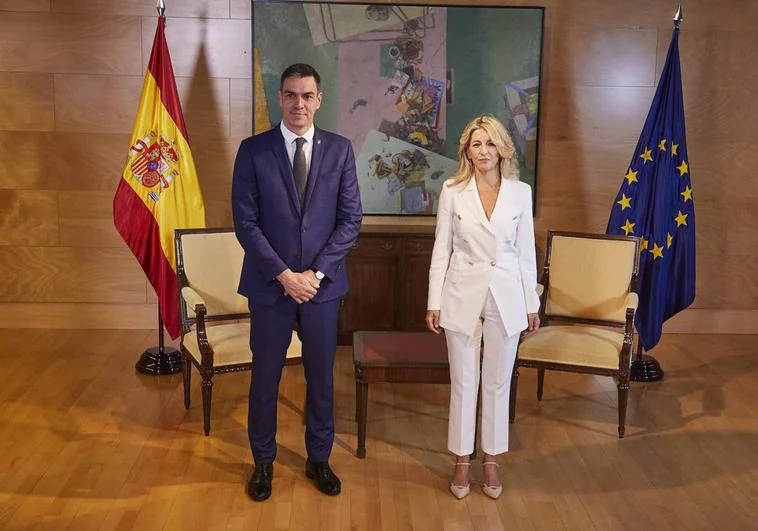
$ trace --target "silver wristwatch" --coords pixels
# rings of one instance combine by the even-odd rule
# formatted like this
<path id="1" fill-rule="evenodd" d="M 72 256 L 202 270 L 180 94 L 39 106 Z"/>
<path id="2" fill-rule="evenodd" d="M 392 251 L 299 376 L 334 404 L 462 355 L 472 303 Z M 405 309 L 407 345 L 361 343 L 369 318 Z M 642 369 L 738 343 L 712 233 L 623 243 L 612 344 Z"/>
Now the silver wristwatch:
<path id="1" fill-rule="evenodd" d="M 314 271 L 316 279 L 320 281 L 324 279 L 325 278 L 325 274 L 322 272 L 317 270 L 315 271 Z"/>

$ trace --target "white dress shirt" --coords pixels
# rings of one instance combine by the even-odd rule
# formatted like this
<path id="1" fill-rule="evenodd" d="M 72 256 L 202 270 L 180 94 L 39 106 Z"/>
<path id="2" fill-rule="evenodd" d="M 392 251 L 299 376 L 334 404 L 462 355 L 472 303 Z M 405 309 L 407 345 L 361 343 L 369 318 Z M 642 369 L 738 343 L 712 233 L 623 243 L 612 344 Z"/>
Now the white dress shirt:
<path id="1" fill-rule="evenodd" d="M 285 143 L 285 144 L 291 168 L 294 163 L 294 159 L 296 148 L 295 140 L 300 137 L 305 138 L 306 142 L 304 143 L 303 148 L 306 160 L 306 168 L 309 173 L 315 129 L 314 124 L 302 135 L 298 135 L 289 130 L 282 120 L 280 127 Z"/>

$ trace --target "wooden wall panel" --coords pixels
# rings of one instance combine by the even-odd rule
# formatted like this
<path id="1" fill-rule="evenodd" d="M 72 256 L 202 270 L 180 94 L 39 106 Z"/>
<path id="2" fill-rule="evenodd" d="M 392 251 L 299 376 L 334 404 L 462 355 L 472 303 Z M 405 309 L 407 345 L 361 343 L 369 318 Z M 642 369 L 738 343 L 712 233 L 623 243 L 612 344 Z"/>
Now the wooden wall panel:
<path id="1" fill-rule="evenodd" d="M 0 161 L 0 190 L 0 319 L 15 326 L 154 327 L 156 296 L 112 225 L 111 201 L 124 165 L 156 23 L 154 2 L 87 0 L 0 0 Z M 548 228 L 604 232 L 612 203 L 630 159 L 649 108 L 671 34 L 674 7 L 655 0 L 514 0 L 511 5 L 545 5 L 546 19 L 536 228 L 538 245 L 543 249 Z M 690 163 L 697 215 L 698 295 L 693 308 L 667 323 L 667 332 L 758 333 L 758 287 L 750 269 L 758 248 L 754 203 L 758 196 L 758 181 L 753 176 L 758 160 L 757 104 L 752 92 L 758 80 L 758 60 L 748 52 L 758 45 L 758 3 L 753 0 L 702 0 L 687 9 L 680 40 Z M 168 4 L 167 36 L 210 226 L 230 226 L 231 170 L 240 140 L 251 133 L 251 46 L 250 3 L 246 0 L 190 0 Z M 433 232 L 434 218 L 365 217 L 364 224 L 378 230 Z M 478 0 L 475 4 L 502 5 L 498 0 Z"/>
<path id="2" fill-rule="evenodd" d="M 171 19 L 167 22 L 166 37 L 169 45 L 175 76 L 193 77 L 207 68 L 208 76 L 219 78 L 251 78 L 252 49 L 251 36 L 251 24 L 249 20 L 218 19 L 180 19 Z M 142 27 L 143 68 L 146 68 L 154 37 L 158 17 L 150 18 L 144 17 Z"/>
<path id="3" fill-rule="evenodd" d="M 0 130 L 9 130 L 22 131 L 26 130 L 41 131 L 48 131 L 53 129 L 54 121 L 54 97 L 53 76 L 49 74 L 0 73 Z"/>
<path id="4" fill-rule="evenodd" d="M 755 273 L 756 250 L 752 249 L 745 250 L 748 254 L 741 254 L 733 249 L 732 254 L 722 254 L 714 255 L 699 253 L 697 257 L 697 277 L 696 298 L 693 308 L 743 310 L 754 309 L 758 298 L 758 277 Z"/>
<path id="5" fill-rule="evenodd" d="M 754 87 L 758 84 L 758 57 L 754 54 L 745 51 L 758 49 L 758 31 L 745 29 L 737 31 L 733 30 L 723 30 L 683 32 L 680 35 L 680 53 L 683 84 L 688 87 L 696 85 L 711 85 L 717 78 L 721 86 Z M 658 70 L 656 80 L 663 66 L 671 37 L 662 32 L 658 44 Z"/>
<path id="6" fill-rule="evenodd" d="M 623 142 L 637 142 L 654 94 L 654 87 L 615 87 L 550 85 L 545 91 L 541 130 L 544 140 L 581 140 L 588 143 Z"/>
<path id="7" fill-rule="evenodd" d="M 56 131 L 90 133 L 97 131 L 103 133 L 125 133 L 130 134 L 133 128 L 144 79 L 143 77 L 73 75 L 61 74 L 55 76 L 56 104 Z M 125 158 L 128 150 L 123 154 Z"/>
<path id="8" fill-rule="evenodd" d="M 251 17 L 251 1 L 247 0 L 230 0 L 230 4 L 231 18 L 240 19 L 244 19 L 249 21 Z"/>
<path id="9" fill-rule="evenodd" d="M 13 161 L 13 163 L 0 164 L 0 189 L 56 189 L 57 181 L 50 168 L 48 155 L 53 133 L 36 133 L 0 131 L 0 161 Z"/>
<path id="10" fill-rule="evenodd" d="M 13 164 L 0 164 L 0 189 L 95 190 L 115 190 L 116 183 L 121 174 L 129 147 L 130 134 L 78 134 L 60 133 L 6 132 L 0 131 L 0 160 L 13 161 Z"/>
<path id="11" fill-rule="evenodd" d="M 0 301 L 13 302 L 105 302 L 129 304 L 145 302 L 145 281 L 143 273 L 133 256 L 125 247 L 116 249 L 105 249 L 77 247 L 0 247 L 0 268 L 4 273 L 0 278 Z"/>
<path id="12" fill-rule="evenodd" d="M 60 205 L 59 214 L 60 242 L 62 246 L 83 247 L 114 247 L 123 248 L 125 244 L 112 222 L 112 213 L 113 191 L 97 192 L 59 192 Z"/>
<path id="13" fill-rule="evenodd" d="M 17 11 L 40 12 L 49 12 L 50 8 L 51 0 L 0 0 L 0 11 Z"/>
<path id="14" fill-rule="evenodd" d="M 250 80 L 244 79 L 232 79 L 230 82 L 230 99 L 231 129 L 231 137 L 238 143 L 243 139 L 251 135 L 253 131 L 252 112 L 252 84 Z"/>
<path id="15" fill-rule="evenodd" d="M 0 25 L 3 29 L 3 44 L 0 48 L 0 71 L 16 71 L 62 73 L 81 73 L 118 75 L 139 74 L 141 69 L 140 42 L 140 17 L 21 13 L 5 12 L 0 14 Z"/>
<path id="16" fill-rule="evenodd" d="M 230 134 L 230 123 L 231 119 L 230 106 L 230 79 L 224 79 L 209 78 L 204 76 L 189 78 L 177 78 L 176 82 L 190 140 L 202 138 L 206 142 L 208 138 L 227 138 Z"/>
<path id="17" fill-rule="evenodd" d="M 59 230 L 60 244 L 64 246 L 91 247 L 109 247 L 122 248 L 126 245 L 113 224 L 111 216 L 104 218 L 65 218 L 61 217 L 58 222 Z"/>
<path id="18" fill-rule="evenodd" d="M 128 305 L 113 303 L 16 303 L 0 302 L 0 321 L 4 328 L 35 328 L 68 329 L 86 328 L 95 329 L 157 329 L 157 303 L 133 303 Z M 167 344 L 169 339 L 166 335 Z"/>
<path id="19" fill-rule="evenodd" d="M 650 87 L 655 85 L 656 61 L 656 53 L 658 38 L 658 31 L 654 29 L 637 29 L 576 26 L 564 29 L 552 29 L 560 45 L 554 41 L 553 54 L 550 59 L 553 66 L 551 70 L 551 82 L 562 85 L 589 85 L 631 87 Z"/>
<path id="20" fill-rule="evenodd" d="M 758 101 L 753 96 L 753 89 L 746 87 L 738 87 L 714 83 L 707 85 L 694 85 L 686 88 L 684 94 L 686 110 L 686 120 L 688 144 L 692 141 L 703 140 L 709 145 L 714 142 L 724 141 L 742 142 L 755 139 L 758 135 L 758 121 L 753 117 L 758 116 Z"/>
<path id="21" fill-rule="evenodd" d="M 19 245 L 58 245 L 58 206 L 57 195 L 55 191 L 13 190 L 0 190 L 0 211 L 2 215 L 0 219 L 0 245 L 14 246 Z"/>
<path id="22" fill-rule="evenodd" d="M 112 0 L 52 0 L 52 11 L 63 13 L 85 13 L 115 15 L 127 15 L 156 16 L 155 2 L 140 0 L 120 0 L 116 2 Z M 182 0 L 180 1 L 166 2 L 166 17 L 229 18 L 229 0 Z"/>

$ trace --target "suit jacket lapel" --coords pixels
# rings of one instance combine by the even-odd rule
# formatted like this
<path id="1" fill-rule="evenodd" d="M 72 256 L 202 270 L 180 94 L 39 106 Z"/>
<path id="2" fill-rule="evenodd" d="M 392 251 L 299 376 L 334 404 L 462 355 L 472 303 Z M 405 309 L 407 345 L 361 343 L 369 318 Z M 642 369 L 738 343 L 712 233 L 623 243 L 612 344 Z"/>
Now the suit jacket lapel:
<path id="1" fill-rule="evenodd" d="M 293 172 L 285 146 L 281 130 L 279 124 L 271 130 L 273 138 L 271 145 L 272 150 L 278 163 L 279 172 L 292 203 L 299 214 L 301 210 L 298 195 L 295 186 Z"/>
<path id="2" fill-rule="evenodd" d="M 507 179 L 502 179 L 497 201 L 491 217 L 491 229 L 499 238 L 506 229 L 510 214 L 513 210 L 513 196 L 511 188 L 512 182 Z"/>
<path id="3" fill-rule="evenodd" d="M 307 210 L 308 205 L 318 178 L 320 173 L 320 167 L 323 157 L 323 153 L 325 149 L 325 141 L 324 136 L 319 128 L 315 128 L 313 143 L 311 154 L 311 161 L 306 186 L 303 210 Z"/>

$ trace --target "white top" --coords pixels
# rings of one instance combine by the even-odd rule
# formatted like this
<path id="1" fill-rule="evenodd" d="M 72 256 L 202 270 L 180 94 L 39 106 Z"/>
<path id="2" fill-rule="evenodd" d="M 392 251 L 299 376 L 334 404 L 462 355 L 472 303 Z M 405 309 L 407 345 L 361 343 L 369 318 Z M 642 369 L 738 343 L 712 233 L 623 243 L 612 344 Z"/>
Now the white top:
<path id="1" fill-rule="evenodd" d="M 295 140 L 300 137 L 287 128 L 282 120 L 280 127 L 284 139 L 287 152 L 291 167 L 293 166 L 296 147 Z M 311 126 L 302 137 L 305 138 L 306 142 L 303 146 L 303 150 L 305 154 L 307 171 L 309 171 L 315 130 L 313 123 Z"/>

